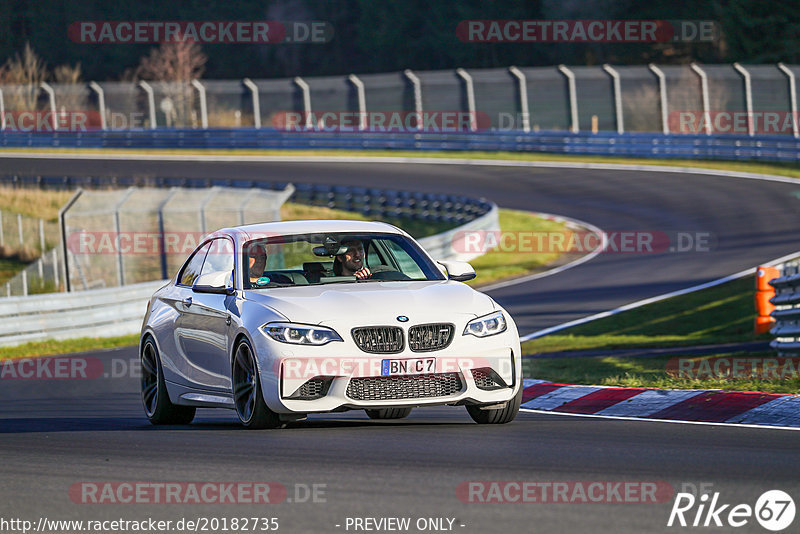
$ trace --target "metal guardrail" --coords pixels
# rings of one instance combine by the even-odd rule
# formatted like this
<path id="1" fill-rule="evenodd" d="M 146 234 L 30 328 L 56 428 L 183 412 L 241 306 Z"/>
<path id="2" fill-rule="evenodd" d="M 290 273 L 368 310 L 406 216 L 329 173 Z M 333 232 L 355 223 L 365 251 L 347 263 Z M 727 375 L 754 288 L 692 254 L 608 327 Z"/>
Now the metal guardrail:
<path id="1" fill-rule="evenodd" d="M 48 294 L 0 299 L 0 346 L 7 346 L 51 339 L 57 340 L 82 337 L 110 337 L 130 334 L 140 331 L 147 301 L 156 289 L 164 285 L 165 281 L 156 281 L 115 288 L 68 293 Z"/>
<path id="2" fill-rule="evenodd" d="M 769 345 L 780 354 L 800 354 L 800 263 L 793 261 L 785 263 L 782 267 L 782 276 L 772 280 L 768 283 L 775 289 L 775 296 L 769 300 L 777 308 L 770 314 L 775 320 L 777 324 L 769 331 L 775 338 Z"/>
<path id="3" fill-rule="evenodd" d="M 482 255 L 482 253 L 467 253 L 463 251 L 457 251 L 453 249 L 454 238 L 459 234 L 466 231 L 479 232 L 491 232 L 500 230 L 499 218 L 499 209 L 493 203 L 491 209 L 485 214 L 471 221 L 456 228 L 431 236 L 417 240 L 427 252 L 435 259 L 468 261 Z"/>
<path id="4" fill-rule="evenodd" d="M 529 132 L 519 131 L 503 131 L 435 133 L 427 132 L 338 132 L 286 131 L 271 129 L 238 128 L 234 129 L 170 129 L 70 132 L 0 132 L 0 148 L 39 148 L 48 147 L 71 148 L 162 149 L 312 149 L 466 151 L 497 151 L 553 153 L 660 158 L 752 160 L 794 162 L 800 160 L 800 139 L 783 135 L 731 135 L 626 133 L 601 132 L 597 133 L 552 131 Z"/>

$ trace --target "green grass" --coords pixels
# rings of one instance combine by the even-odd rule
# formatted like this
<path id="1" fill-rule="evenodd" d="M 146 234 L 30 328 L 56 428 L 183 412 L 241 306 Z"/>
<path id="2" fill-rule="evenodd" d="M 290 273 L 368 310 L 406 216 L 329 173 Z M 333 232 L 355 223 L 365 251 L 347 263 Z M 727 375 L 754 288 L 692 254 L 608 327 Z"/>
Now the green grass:
<path id="1" fill-rule="evenodd" d="M 745 342 L 761 339 L 769 339 L 767 335 L 757 336 L 753 333 L 755 276 L 748 276 L 709 289 L 671 298 L 571 328 L 556 334 L 546 336 L 523 343 L 523 354 L 559 351 L 596 349 L 615 349 L 645 347 L 660 347 Z"/>
<path id="2" fill-rule="evenodd" d="M 0 258 L 0 286 L 2 286 L 2 292 L 0 292 L 0 297 L 5 297 L 5 283 L 28 265 L 24 262 L 20 261 L 15 257 L 10 258 Z"/>
<path id="3" fill-rule="evenodd" d="M 770 339 L 769 334 L 757 335 L 753 333 L 755 277 L 748 276 L 712 288 L 668 299 L 568 329 L 561 334 L 546 336 L 523 344 L 523 354 L 594 349 L 598 350 L 665 347 L 744 342 Z M 570 358 L 531 358 L 523 360 L 523 376 L 571 384 L 594 384 L 612 386 L 688 389 L 727 389 L 731 390 L 800 393 L 800 379 L 796 375 L 782 378 L 751 377 L 690 379 L 674 376 L 667 372 L 667 363 L 678 356 L 634 357 L 603 356 Z M 725 354 L 697 357 L 688 348 L 684 357 L 695 357 L 701 360 L 719 356 L 742 357 L 775 357 L 775 352 Z"/>
<path id="4" fill-rule="evenodd" d="M 556 252 L 504 251 L 502 246 L 475 259 L 470 262 L 475 269 L 478 277 L 467 283 L 474 286 L 484 285 L 501 280 L 517 277 L 541 270 L 545 266 L 558 259 L 560 254 Z M 502 209 L 498 212 L 500 226 L 502 233 L 515 232 L 565 232 L 565 223 L 542 219 L 528 212 Z"/>
<path id="5" fill-rule="evenodd" d="M 620 357 L 606 356 L 589 358 L 544 358 L 523 360 L 523 375 L 560 383 L 614 386 L 625 387 L 649 387 L 667 389 L 724 389 L 728 390 L 795 393 L 800 392 L 800 379 L 796 375 L 782 379 L 764 379 L 756 377 L 699 379 L 680 378 L 667 372 L 668 361 L 676 356 L 638 357 Z M 759 352 L 757 353 L 734 353 L 705 356 L 698 359 L 706 359 L 719 356 L 748 358 L 775 357 L 775 352 Z"/>
<path id="6" fill-rule="evenodd" d="M 138 333 L 125 336 L 102 338 L 80 338 L 71 340 L 34 342 L 12 347 L 0 347 L 0 360 L 73 353 L 121 347 L 137 345 L 139 338 Z"/>

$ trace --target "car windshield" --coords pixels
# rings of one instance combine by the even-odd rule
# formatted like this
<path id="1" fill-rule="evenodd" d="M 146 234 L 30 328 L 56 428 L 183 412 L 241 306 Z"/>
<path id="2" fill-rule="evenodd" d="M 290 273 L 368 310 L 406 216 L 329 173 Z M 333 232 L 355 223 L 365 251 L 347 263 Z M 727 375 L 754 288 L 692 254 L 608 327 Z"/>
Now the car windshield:
<path id="1" fill-rule="evenodd" d="M 243 244 L 244 289 L 255 289 L 341 283 L 358 283 L 374 281 L 421 281 L 446 279 L 439 270 L 413 241 L 402 235 L 375 233 L 362 234 L 350 233 L 325 233 L 272 237 L 252 240 Z"/>

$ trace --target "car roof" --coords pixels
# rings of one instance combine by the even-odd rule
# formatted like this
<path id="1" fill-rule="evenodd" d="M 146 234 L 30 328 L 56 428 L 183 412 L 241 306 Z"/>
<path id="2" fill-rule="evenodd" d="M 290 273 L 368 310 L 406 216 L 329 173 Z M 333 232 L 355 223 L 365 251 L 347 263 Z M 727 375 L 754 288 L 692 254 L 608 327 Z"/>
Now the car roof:
<path id="1" fill-rule="evenodd" d="M 284 221 L 254 224 L 221 229 L 212 233 L 209 237 L 224 235 L 231 235 L 241 242 L 267 235 L 291 235 L 315 233 L 337 232 L 370 233 L 387 233 L 403 235 L 407 235 L 404 231 L 390 224 L 376 221 L 332 220 L 298 220 L 294 221 Z"/>

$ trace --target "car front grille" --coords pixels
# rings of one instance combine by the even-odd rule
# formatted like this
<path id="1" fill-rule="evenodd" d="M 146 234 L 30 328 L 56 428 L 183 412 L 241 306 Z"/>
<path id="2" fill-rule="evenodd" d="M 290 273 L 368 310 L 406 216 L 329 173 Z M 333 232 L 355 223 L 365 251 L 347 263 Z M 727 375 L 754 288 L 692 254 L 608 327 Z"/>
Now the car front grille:
<path id="1" fill-rule="evenodd" d="M 423 352 L 439 350 L 448 346 L 452 340 L 454 331 L 454 325 L 445 323 L 437 323 L 435 324 L 429 324 L 417 325 L 410 328 L 408 334 L 408 340 L 409 348 L 415 352 Z"/>
<path id="2" fill-rule="evenodd" d="M 427 375 L 379 377 L 355 378 L 350 380 L 346 392 L 347 396 L 355 400 L 384 400 L 407 399 L 450 396 L 462 391 L 462 381 L 459 373 L 442 373 Z"/>
<path id="3" fill-rule="evenodd" d="M 358 347 L 363 351 L 369 353 L 384 354 L 399 353 L 404 349 L 403 332 L 401 328 L 392 326 L 381 326 L 379 327 L 362 327 L 352 329 L 351 334 Z"/>

